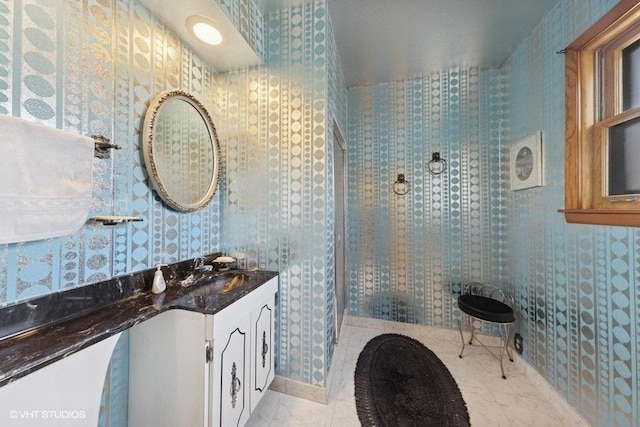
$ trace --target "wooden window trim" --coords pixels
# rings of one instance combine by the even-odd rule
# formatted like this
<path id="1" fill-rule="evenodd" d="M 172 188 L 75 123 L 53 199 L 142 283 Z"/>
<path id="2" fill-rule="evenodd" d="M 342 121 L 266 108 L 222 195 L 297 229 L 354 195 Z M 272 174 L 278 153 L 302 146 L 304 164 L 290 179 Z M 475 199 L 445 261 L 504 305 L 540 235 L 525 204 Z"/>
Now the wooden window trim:
<path id="1" fill-rule="evenodd" d="M 618 46 L 616 39 L 621 37 L 640 21 L 640 4 L 635 0 L 621 0 L 618 4 L 570 45 L 565 50 L 565 95 L 566 99 L 565 158 L 565 209 L 561 209 L 567 222 L 573 223 L 632 226 L 640 226 L 640 204 L 636 204 L 624 202 L 613 205 L 609 202 L 605 204 L 602 199 L 603 178 L 602 173 L 605 168 L 595 162 L 602 159 L 602 143 L 595 144 L 597 132 L 602 132 L 601 127 L 596 126 L 599 116 L 596 103 L 597 89 L 594 84 L 597 64 L 595 52 L 602 49 L 605 45 Z M 619 112 L 605 111 L 603 117 L 609 117 Z M 622 93 L 616 92 L 607 96 L 620 97 Z M 614 116 L 608 123 L 620 117 Z M 637 110 L 632 112 L 626 114 L 637 114 Z M 604 55 L 610 54 L 606 50 Z"/>

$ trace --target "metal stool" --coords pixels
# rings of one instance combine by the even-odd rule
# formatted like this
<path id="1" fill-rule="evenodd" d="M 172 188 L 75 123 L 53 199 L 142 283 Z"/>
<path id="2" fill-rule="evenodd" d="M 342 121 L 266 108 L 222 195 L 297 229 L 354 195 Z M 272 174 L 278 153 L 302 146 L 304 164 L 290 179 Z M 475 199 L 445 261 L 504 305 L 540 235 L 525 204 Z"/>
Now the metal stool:
<path id="1" fill-rule="evenodd" d="M 505 351 L 512 363 L 513 358 L 509 348 L 509 339 L 513 331 L 513 326 L 515 319 L 513 307 L 514 300 L 512 295 L 494 286 L 473 282 L 466 285 L 463 293 L 458 299 L 458 306 L 462 313 L 467 317 L 471 334 L 468 344 L 473 344 L 474 334 L 472 318 L 499 325 L 501 334 L 501 346 L 484 345 L 476 336 L 477 341 L 499 361 L 503 379 L 507 379 L 503 367 L 503 359 Z M 462 346 L 459 357 L 462 358 L 465 347 L 465 342 L 462 329 L 462 314 L 458 322 Z M 500 349 L 499 355 L 495 354 L 492 348 Z"/>

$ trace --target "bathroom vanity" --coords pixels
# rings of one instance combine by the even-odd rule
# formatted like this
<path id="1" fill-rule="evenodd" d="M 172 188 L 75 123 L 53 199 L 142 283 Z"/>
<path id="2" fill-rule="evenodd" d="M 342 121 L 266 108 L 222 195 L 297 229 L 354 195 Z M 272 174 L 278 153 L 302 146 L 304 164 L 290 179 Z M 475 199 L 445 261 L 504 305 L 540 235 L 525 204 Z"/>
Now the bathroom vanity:
<path id="1" fill-rule="evenodd" d="M 129 427 L 153 426 L 242 426 L 267 389 L 274 376 L 273 344 L 274 340 L 274 307 L 278 280 L 274 277 L 215 314 L 202 314 L 208 311 L 170 310 L 130 329 Z M 215 295 L 195 291 L 193 298 L 215 299 Z"/>
<path id="2" fill-rule="evenodd" d="M 278 280 L 276 272 L 257 270 L 229 270 L 209 272 L 187 287 L 170 280 L 165 292 L 158 294 L 150 292 L 154 269 L 149 269 L 91 285 L 45 296 L 0 308 L 0 395 L 15 397 L 42 395 L 40 401 L 30 400 L 25 407 L 20 400 L 1 399 L 12 409 L 34 412 L 55 403 L 59 407 L 80 409 L 87 420 L 98 416 L 101 390 L 111 351 L 120 332 L 130 330 L 130 426 L 186 426 L 243 425 L 274 377 L 274 309 Z M 188 260 L 166 267 L 172 275 L 181 275 L 190 270 L 194 260 Z M 89 385 L 81 389 L 79 380 L 50 380 L 50 378 L 74 378 L 70 375 L 60 375 L 66 368 L 79 370 L 77 377 Z M 6 410 L 0 416 L 0 426 L 10 421 L 13 412 Z M 82 392 L 87 403 L 80 406 L 75 390 L 93 390 Z M 69 404 L 53 399 L 58 396 L 68 398 Z M 90 362 L 81 365 L 79 358 Z"/>

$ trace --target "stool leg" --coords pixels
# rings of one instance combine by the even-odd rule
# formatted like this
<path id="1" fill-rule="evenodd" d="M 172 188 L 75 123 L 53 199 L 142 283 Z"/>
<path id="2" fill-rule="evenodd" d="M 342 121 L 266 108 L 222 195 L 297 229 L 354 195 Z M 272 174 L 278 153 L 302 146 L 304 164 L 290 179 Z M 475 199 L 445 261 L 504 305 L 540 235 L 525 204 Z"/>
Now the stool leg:
<path id="1" fill-rule="evenodd" d="M 511 342 L 511 338 L 513 333 L 514 326 L 513 324 L 509 324 L 507 337 L 506 340 L 506 350 L 508 357 L 511 362 L 514 362 L 513 356 L 510 349 L 509 343 Z"/>
<path id="2" fill-rule="evenodd" d="M 462 358 L 465 347 L 465 342 L 462 329 L 462 321 L 463 316 L 465 316 L 462 312 L 459 319 L 458 317 L 458 324 L 460 336 L 462 344 L 461 353 L 460 351 L 459 358 Z"/>
<path id="3" fill-rule="evenodd" d="M 508 342 L 510 334 L 511 334 L 512 324 L 500 325 L 501 332 L 505 333 L 502 347 L 500 353 L 500 359 L 499 357 L 501 371 L 503 380 L 507 378 L 504 372 L 503 363 L 503 359 L 505 351 L 506 351 L 508 355 L 510 360 L 513 361 L 510 353 L 508 347 Z M 506 328 L 506 331 L 503 329 Z"/>
<path id="4" fill-rule="evenodd" d="M 471 345 L 473 344 L 474 332 L 473 321 L 471 316 L 467 315 L 468 322 L 469 328 L 471 332 L 471 335 L 468 343 Z"/>

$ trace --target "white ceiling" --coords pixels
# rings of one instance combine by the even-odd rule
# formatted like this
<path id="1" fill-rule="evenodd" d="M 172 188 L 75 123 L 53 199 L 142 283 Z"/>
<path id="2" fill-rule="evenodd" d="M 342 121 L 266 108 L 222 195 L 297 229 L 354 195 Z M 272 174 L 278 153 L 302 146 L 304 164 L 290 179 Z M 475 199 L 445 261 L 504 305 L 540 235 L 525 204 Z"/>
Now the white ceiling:
<path id="1" fill-rule="evenodd" d="M 499 67 L 559 0 L 328 0 L 329 7 L 346 82 L 348 87 L 401 79 L 408 76 L 460 66 Z M 256 0 L 264 14 L 294 4 L 304 3 L 311 0 Z"/>

